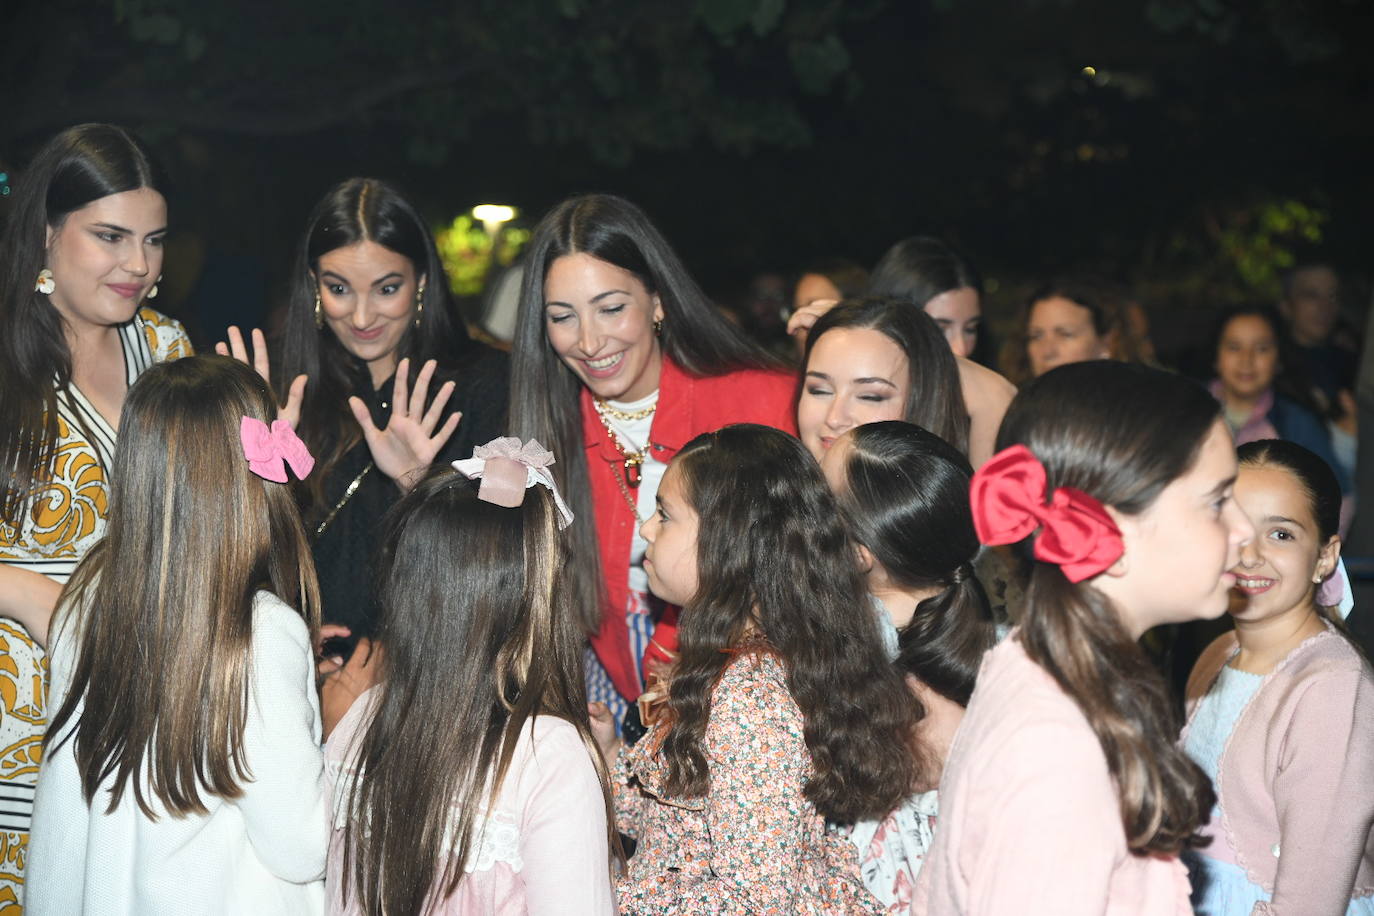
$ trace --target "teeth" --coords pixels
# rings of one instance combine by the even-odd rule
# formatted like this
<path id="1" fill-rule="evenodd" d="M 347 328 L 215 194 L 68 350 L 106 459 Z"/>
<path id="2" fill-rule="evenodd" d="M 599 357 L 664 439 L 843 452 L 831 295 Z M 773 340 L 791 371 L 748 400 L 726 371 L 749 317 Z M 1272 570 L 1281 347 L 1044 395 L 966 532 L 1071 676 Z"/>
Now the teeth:
<path id="1" fill-rule="evenodd" d="M 1266 579 L 1247 579 L 1241 578 L 1237 580 L 1237 585 L 1247 588 L 1263 588 L 1272 585 L 1274 580 Z"/>
<path id="2" fill-rule="evenodd" d="M 595 360 L 588 360 L 587 363 L 592 369 L 602 369 L 609 368 L 619 362 L 624 353 L 618 353 L 611 356 Z"/>

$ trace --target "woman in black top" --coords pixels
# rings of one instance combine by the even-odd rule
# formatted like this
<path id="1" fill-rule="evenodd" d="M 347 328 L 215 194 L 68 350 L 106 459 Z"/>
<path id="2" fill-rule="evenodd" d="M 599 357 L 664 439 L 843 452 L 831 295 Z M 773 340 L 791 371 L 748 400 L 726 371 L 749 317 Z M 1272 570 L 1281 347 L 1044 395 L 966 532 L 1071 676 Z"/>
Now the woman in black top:
<path id="1" fill-rule="evenodd" d="M 382 515 L 428 465 L 468 457 L 475 446 L 504 433 L 507 396 L 507 357 L 470 339 L 451 298 L 432 236 L 414 208 L 393 187 L 374 179 L 352 178 L 331 189 L 314 208 L 297 252 L 278 365 L 277 388 L 289 418 L 317 460 L 317 469 L 297 487 L 318 571 L 325 621 L 350 627 L 355 637 L 370 634 L 378 613 L 370 565 Z M 244 355 L 236 329 L 230 332 L 234 353 Z M 263 352 L 260 335 L 255 332 L 258 354 Z"/>

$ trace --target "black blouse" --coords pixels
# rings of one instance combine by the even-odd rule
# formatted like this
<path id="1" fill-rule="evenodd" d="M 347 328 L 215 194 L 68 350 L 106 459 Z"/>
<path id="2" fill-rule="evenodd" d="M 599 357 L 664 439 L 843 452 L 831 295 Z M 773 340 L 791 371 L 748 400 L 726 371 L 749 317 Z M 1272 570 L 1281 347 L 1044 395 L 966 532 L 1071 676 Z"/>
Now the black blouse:
<path id="1" fill-rule="evenodd" d="M 320 587 L 324 621 L 348 625 L 355 637 L 373 635 L 379 611 L 373 570 L 382 518 L 402 494 L 394 482 L 372 464 L 371 453 L 365 441 L 360 441 L 338 461 L 323 484 L 324 499 L 307 520 Z M 474 447 L 504 434 L 508 396 L 508 359 L 505 353 L 473 342 L 454 365 L 439 368 L 430 384 L 431 395 L 449 378 L 457 382 L 440 425 L 456 410 L 464 416 L 435 461 L 440 464 L 471 456 Z M 367 404 L 375 424 L 381 429 L 389 422 L 392 378 L 374 390 L 365 364 L 358 360 L 353 371 L 353 392 Z M 321 534 L 317 527 L 342 499 L 350 485 L 369 467 L 354 491 Z"/>

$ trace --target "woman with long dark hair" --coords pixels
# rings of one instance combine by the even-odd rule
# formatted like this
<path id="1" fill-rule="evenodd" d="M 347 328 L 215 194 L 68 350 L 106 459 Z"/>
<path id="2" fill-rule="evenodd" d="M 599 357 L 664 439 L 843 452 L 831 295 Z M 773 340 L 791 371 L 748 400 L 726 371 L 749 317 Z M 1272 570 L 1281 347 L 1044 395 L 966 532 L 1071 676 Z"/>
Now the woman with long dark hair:
<path id="1" fill-rule="evenodd" d="M 792 432 L 795 380 L 715 310 L 657 228 L 636 205 L 615 196 L 590 195 L 565 200 L 541 220 L 528 247 L 511 371 L 510 426 L 513 434 L 545 443 L 560 457 L 554 470 L 574 512 L 568 585 L 592 646 L 586 658 L 590 700 L 607 703 L 618 722 L 645 687 L 644 661 L 666 661 L 674 646 L 674 611 L 650 599 L 642 561 L 645 545 L 638 528 L 653 512 L 655 494 L 669 460 L 694 436 L 733 422 L 760 422 Z"/>
<path id="2" fill-rule="evenodd" d="M 505 416 L 506 359 L 503 354 L 471 340 L 451 298 L 431 233 L 413 205 L 392 186 L 376 179 L 351 178 L 330 189 L 311 212 L 295 257 L 275 380 L 279 394 L 300 435 L 320 463 L 320 469 L 298 489 L 320 580 L 324 620 L 351 628 L 355 638 L 370 633 L 378 613 L 370 571 L 380 517 L 410 485 L 412 475 L 436 462 L 462 457 L 500 432 Z M 255 358 L 264 376 L 269 372 L 262 336 L 255 331 Z M 231 330 L 231 344 L 219 351 L 248 358 L 236 328 Z"/>
<path id="3" fill-rule="evenodd" d="M 0 794 L 8 797 L 0 841 L 10 853 L 0 874 L 0 899 L 22 900 L 22 879 L 32 799 L 46 717 L 44 693 L 46 633 L 60 589 L 82 558 L 104 535 L 109 490 L 108 475 L 115 448 L 120 411 L 129 386 L 149 365 L 191 353 L 190 342 L 179 324 L 146 305 L 156 295 L 167 228 L 166 178 L 145 146 L 129 132 L 111 125 L 87 124 L 67 129 L 45 144 L 17 179 L 0 249 L 0 518 L 0 615 L 8 619 L 0 625 L 0 697 L 3 701 L 0 730 Z"/>

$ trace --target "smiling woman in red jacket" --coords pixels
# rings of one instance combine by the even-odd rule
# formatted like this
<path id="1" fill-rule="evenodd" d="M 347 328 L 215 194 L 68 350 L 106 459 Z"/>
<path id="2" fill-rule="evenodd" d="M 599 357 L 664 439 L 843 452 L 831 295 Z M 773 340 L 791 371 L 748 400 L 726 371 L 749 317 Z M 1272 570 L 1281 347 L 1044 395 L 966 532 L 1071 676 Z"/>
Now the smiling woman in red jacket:
<path id="1" fill-rule="evenodd" d="M 797 381 L 716 311 L 658 230 L 635 205 L 612 195 L 585 195 L 562 202 L 543 219 L 531 239 L 512 358 L 510 409 L 511 434 L 539 440 L 558 457 L 554 470 L 575 514 L 567 579 L 590 635 L 587 663 L 588 699 L 607 703 L 617 722 L 644 688 L 646 651 L 651 664 L 675 649 L 675 611 L 650 596 L 641 563 L 645 545 L 637 529 L 655 510 L 655 495 L 668 461 L 694 436 L 737 422 L 763 423 L 795 433 L 793 409 Z"/>

